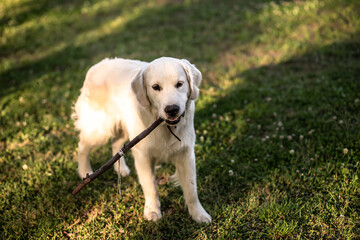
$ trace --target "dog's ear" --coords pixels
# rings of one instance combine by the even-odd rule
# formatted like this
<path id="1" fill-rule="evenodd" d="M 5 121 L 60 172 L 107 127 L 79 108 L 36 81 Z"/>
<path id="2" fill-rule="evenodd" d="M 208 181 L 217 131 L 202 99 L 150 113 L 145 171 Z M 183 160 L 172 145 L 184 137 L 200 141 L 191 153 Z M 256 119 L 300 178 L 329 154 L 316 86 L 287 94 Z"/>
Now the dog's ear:
<path id="1" fill-rule="evenodd" d="M 132 79 L 131 84 L 132 89 L 136 96 L 140 104 L 145 107 L 149 107 L 150 106 L 150 102 L 148 98 L 147 93 L 146 87 L 143 74 L 143 71 L 139 71 L 139 73 Z"/>
<path id="2" fill-rule="evenodd" d="M 190 87 L 190 98 L 191 100 L 195 100 L 198 98 L 199 92 L 199 88 L 198 88 L 202 80 L 202 75 L 200 71 L 192 64 L 187 60 L 186 59 L 182 59 L 181 61 L 180 59 L 181 64 L 183 67 L 187 75 L 187 79 L 189 83 Z"/>

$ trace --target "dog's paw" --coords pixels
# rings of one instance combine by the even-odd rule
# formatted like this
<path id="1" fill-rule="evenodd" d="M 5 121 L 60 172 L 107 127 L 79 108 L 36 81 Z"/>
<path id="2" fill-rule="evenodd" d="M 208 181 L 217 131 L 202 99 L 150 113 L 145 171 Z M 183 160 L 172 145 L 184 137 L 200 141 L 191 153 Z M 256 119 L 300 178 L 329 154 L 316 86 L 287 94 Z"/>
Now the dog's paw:
<path id="1" fill-rule="evenodd" d="M 148 220 L 155 221 L 156 221 L 162 218 L 162 216 L 160 208 L 160 204 L 159 200 L 155 199 L 151 200 L 153 201 L 146 201 L 144 208 L 144 218 Z"/>
<path id="2" fill-rule="evenodd" d="M 126 164 L 121 170 L 120 173 L 122 177 L 125 177 L 129 175 L 130 174 L 130 170 Z"/>
<path id="3" fill-rule="evenodd" d="M 157 212 L 151 211 L 152 212 L 148 211 L 150 212 L 145 212 L 144 214 L 144 218 L 148 220 L 154 221 L 154 222 L 162 218 L 162 216 L 161 212 Z"/>
<path id="4" fill-rule="evenodd" d="M 192 218 L 192 219 L 198 223 L 205 223 L 207 224 L 211 222 L 212 220 L 211 216 L 207 213 L 201 205 L 197 207 L 192 209 L 189 211 Z"/>
<path id="5" fill-rule="evenodd" d="M 180 183 L 177 176 L 176 171 L 174 174 L 170 176 L 170 180 L 173 184 L 173 185 L 177 187 L 180 186 Z"/>
<path id="6" fill-rule="evenodd" d="M 126 164 L 125 166 L 121 166 L 120 169 L 120 173 L 122 177 L 125 177 L 129 175 L 130 174 L 130 170 Z M 115 167 L 115 171 L 118 175 L 119 172 L 118 167 Z"/>
<path id="7" fill-rule="evenodd" d="M 119 160 L 121 161 L 120 164 L 120 173 L 122 177 L 125 177 L 129 175 L 130 174 L 130 170 L 126 164 L 125 161 L 125 160 L 123 157 Z M 114 169 L 117 174 L 119 173 L 119 165 L 117 161 L 114 165 Z"/>
<path id="8" fill-rule="evenodd" d="M 196 216 L 192 216 L 193 220 L 197 222 L 198 223 L 205 223 L 207 224 L 211 222 L 212 220 L 211 216 L 206 212 L 202 213 L 204 214 L 200 214 Z"/>
<path id="9" fill-rule="evenodd" d="M 80 169 L 79 167 L 78 172 L 78 174 L 81 179 L 85 179 L 87 176 L 92 174 L 93 172 L 91 168 L 89 169 Z"/>

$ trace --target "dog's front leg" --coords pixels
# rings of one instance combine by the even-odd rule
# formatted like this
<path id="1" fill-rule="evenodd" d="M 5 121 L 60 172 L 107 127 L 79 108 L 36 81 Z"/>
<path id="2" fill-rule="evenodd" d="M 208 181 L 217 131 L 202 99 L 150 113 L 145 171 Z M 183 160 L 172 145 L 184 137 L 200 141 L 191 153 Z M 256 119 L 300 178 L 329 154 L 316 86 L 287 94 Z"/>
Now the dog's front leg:
<path id="1" fill-rule="evenodd" d="M 135 165 L 139 180 L 142 187 L 145 199 L 145 204 L 144 215 L 145 219 L 149 220 L 156 221 L 162 217 L 160 207 L 160 203 L 156 186 L 154 171 L 154 166 L 150 159 L 141 152 L 136 149 L 133 149 L 133 153 L 135 161 Z"/>
<path id="2" fill-rule="evenodd" d="M 212 219 L 210 215 L 205 211 L 200 202 L 198 198 L 197 191 L 196 173 L 195 160 L 195 155 L 193 149 L 187 149 L 184 154 L 178 154 L 175 158 L 176 176 L 182 188 L 184 195 L 185 200 L 190 214 L 193 219 L 194 220 L 199 223 L 210 223 Z"/>

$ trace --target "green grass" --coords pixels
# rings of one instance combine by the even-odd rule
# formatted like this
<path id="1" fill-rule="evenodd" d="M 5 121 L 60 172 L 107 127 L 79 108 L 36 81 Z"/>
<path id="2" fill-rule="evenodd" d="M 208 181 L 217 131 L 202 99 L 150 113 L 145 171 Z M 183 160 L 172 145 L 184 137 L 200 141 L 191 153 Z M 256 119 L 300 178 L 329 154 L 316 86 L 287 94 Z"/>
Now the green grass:
<path id="1" fill-rule="evenodd" d="M 158 0 L 144 1 L 120 0 L 88 1 L 4 0 L 0 5 L 0 238 L 5 239 L 109 239 L 127 238 L 166 239 L 358 239 L 360 235 L 360 49 L 360 4 L 357 0 L 293 1 L 189 1 Z M 77 133 L 70 118 L 72 106 L 78 95 L 88 68 L 102 59 L 115 56 L 150 61 L 161 56 L 170 56 L 189 59 L 203 72 L 203 82 L 196 114 L 197 143 L 196 148 L 199 198 L 214 220 L 210 225 L 199 225 L 192 221 L 186 209 L 181 190 L 168 181 L 175 167 L 167 165 L 157 172 L 163 219 L 156 223 L 145 221 L 142 216 L 144 200 L 131 157 L 127 161 L 132 171 L 130 176 L 122 179 L 123 197 L 120 201 L 116 193 L 117 176 L 111 170 L 90 184 L 75 197 L 70 194 L 80 181 L 76 173 Z M 110 144 L 94 151 L 91 156 L 94 168 L 98 168 L 111 157 Z"/>

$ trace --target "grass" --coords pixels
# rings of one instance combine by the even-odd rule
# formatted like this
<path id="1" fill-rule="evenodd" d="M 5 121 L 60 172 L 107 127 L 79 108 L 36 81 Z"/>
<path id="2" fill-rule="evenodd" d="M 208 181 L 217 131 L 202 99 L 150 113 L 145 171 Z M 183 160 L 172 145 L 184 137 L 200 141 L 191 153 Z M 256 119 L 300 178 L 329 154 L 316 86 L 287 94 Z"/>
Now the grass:
<path id="1" fill-rule="evenodd" d="M 257 1 L 180 1 L 166 0 L 134 1 L 128 0 L 90 1 L 5 0 L 0 3 L 0 220 L 1 239 L 116 239 L 120 238 L 139 239 L 264 239 L 358 239 L 360 235 L 360 150 L 360 23 L 359 4 L 357 0 Z M 167 164 L 157 172 L 163 219 L 155 224 L 142 219 L 144 200 L 131 157 L 127 161 L 132 171 L 130 176 L 122 179 L 123 198 L 119 200 L 116 191 L 117 176 L 111 170 L 90 184 L 76 198 L 70 194 L 80 181 L 76 173 L 77 134 L 70 117 L 72 106 L 78 95 L 88 68 L 102 59 L 115 56 L 149 61 L 161 56 L 185 58 L 196 64 L 203 74 L 201 96 L 197 102 L 196 120 L 197 142 L 196 148 L 199 195 L 201 201 L 214 219 L 210 225 L 199 225 L 192 221 L 186 209 L 181 190 L 168 182 L 174 168 Z M 111 157 L 110 145 L 95 150 L 91 156 L 94 168 L 99 167 Z"/>

